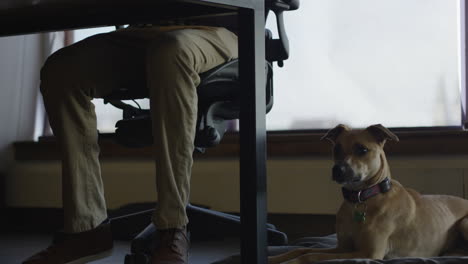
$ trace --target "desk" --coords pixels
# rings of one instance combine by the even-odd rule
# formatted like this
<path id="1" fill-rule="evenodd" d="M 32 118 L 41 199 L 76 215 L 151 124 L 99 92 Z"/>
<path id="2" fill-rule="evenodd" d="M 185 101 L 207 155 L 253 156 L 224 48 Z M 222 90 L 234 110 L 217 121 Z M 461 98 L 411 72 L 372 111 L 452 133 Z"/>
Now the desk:
<path id="1" fill-rule="evenodd" d="M 120 0 L 12 0 L 8 1 L 4 0 L 0 2 L 0 36 L 8 36 L 41 32 L 111 25 L 145 23 L 149 24 L 158 20 L 170 18 L 183 19 L 194 19 L 207 16 L 233 14 L 237 16 L 239 28 L 239 47 L 241 94 L 240 133 L 240 180 L 241 244 L 242 263 L 255 264 L 266 263 L 266 155 L 264 62 L 265 58 L 264 19 L 264 0 L 134 0 L 130 1 Z"/>

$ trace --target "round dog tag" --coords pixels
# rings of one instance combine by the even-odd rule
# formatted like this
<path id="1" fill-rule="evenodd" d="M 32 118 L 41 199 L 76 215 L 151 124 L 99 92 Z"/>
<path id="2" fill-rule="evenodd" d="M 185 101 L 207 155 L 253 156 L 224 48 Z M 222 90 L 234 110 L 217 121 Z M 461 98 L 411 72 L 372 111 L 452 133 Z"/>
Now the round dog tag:
<path id="1" fill-rule="evenodd" d="M 360 223 L 365 222 L 366 218 L 366 213 L 364 212 L 354 211 L 354 219 L 355 221 Z"/>
<path id="2" fill-rule="evenodd" d="M 359 203 L 355 205 L 354 212 L 354 218 L 353 216 L 355 222 L 361 223 L 365 222 L 366 218 L 366 213 L 367 205 L 364 203 Z"/>

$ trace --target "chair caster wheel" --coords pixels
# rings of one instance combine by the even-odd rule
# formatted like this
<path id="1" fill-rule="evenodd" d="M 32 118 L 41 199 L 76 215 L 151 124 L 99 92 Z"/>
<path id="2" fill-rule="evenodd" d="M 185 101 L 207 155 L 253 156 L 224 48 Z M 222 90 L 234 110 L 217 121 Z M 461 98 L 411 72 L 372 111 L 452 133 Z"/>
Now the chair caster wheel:
<path id="1" fill-rule="evenodd" d="M 127 254 L 125 257 L 125 264 L 148 264 L 150 263 L 150 259 L 148 255 L 140 253 L 134 253 L 132 254 Z"/>

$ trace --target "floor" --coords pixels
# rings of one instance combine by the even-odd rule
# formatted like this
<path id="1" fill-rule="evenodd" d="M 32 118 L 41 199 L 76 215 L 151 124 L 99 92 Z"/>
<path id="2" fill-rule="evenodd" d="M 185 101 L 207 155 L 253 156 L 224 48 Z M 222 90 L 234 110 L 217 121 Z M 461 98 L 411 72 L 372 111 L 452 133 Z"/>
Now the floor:
<path id="1" fill-rule="evenodd" d="M 32 254 L 45 248 L 51 240 L 51 235 L 43 234 L 5 233 L 0 234 L 0 264 L 18 264 Z M 208 264 L 232 255 L 239 252 L 239 241 L 235 237 L 220 241 L 209 241 L 195 242 L 191 245 L 190 258 L 190 264 Z M 130 242 L 126 241 L 116 241 L 113 253 L 110 257 L 96 261 L 89 262 L 93 264 L 115 264 L 124 263 L 125 255 L 129 252 Z"/>
<path id="2" fill-rule="evenodd" d="M 51 241 L 52 233 L 62 226 L 63 213 L 59 209 L 35 208 L 7 208 L 0 211 L 0 260 L 0 264 L 18 264 L 33 254 L 47 247 Z M 221 223 L 216 219 L 202 215 L 198 216 L 193 213 L 191 219 L 192 226 L 191 230 L 192 244 L 190 254 L 190 264 L 210 264 L 219 260 L 239 253 L 239 239 L 235 237 L 239 232 L 237 224 Z M 115 249 L 112 256 L 98 261 L 90 262 L 94 264 L 123 264 L 125 256 L 130 250 L 130 244 L 128 240 L 136 235 L 147 226 L 149 217 L 145 213 L 121 218 L 115 216 L 127 215 L 136 212 L 144 212 L 147 206 L 133 206 L 113 214 L 112 225 L 113 235 L 120 240 L 115 241 Z M 291 243 L 299 238 L 310 236 L 321 236 L 334 233 L 334 227 L 335 217 L 326 215 L 278 214 L 270 214 L 268 221 L 276 226 L 280 230 L 288 235 L 288 239 Z M 31 221 L 30 215 L 35 215 L 34 221 Z M 149 207 L 154 209 L 154 204 Z"/>

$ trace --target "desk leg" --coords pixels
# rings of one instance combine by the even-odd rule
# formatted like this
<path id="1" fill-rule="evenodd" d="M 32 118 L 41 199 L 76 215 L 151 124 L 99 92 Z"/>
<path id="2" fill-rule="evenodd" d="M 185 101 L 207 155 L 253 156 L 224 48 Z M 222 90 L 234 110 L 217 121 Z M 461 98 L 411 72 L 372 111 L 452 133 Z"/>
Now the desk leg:
<path id="1" fill-rule="evenodd" d="M 265 99 L 265 59 L 264 14 L 263 1 L 257 1 L 262 3 L 260 7 L 253 10 L 244 8 L 239 15 L 239 47 L 240 69 L 241 95 L 240 124 L 240 176 L 241 252 L 243 264 L 265 264 L 267 260 L 267 241 L 266 222 L 267 214 L 266 191 L 266 158 Z"/>

